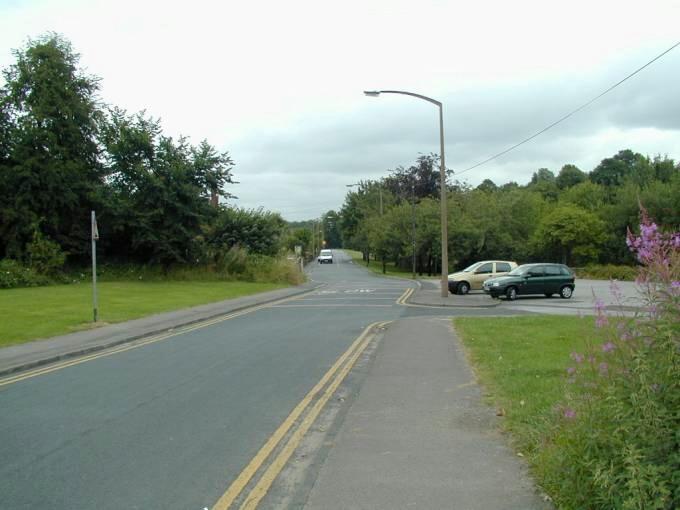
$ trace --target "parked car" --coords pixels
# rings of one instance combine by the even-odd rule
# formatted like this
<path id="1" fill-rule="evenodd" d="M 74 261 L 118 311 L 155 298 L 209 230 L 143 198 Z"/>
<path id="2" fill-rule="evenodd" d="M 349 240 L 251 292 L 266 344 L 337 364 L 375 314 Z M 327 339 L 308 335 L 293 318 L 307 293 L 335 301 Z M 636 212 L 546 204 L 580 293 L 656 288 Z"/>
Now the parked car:
<path id="1" fill-rule="evenodd" d="M 517 263 L 510 261 L 481 261 L 473 264 L 461 271 L 448 275 L 448 283 L 449 291 L 454 294 L 466 294 L 472 289 L 477 290 L 481 290 L 483 284 L 487 279 L 509 273 L 513 269 L 517 267 Z"/>
<path id="2" fill-rule="evenodd" d="M 506 275 L 490 279 L 484 282 L 483 290 L 494 298 L 504 295 L 509 300 L 515 300 L 518 295 L 542 294 L 548 297 L 557 294 L 566 299 L 571 298 L 575 287 L 574 282 L 575 278 L 573 270 L 562 264 L 546 263 L 523 264 Z"/>
<path id="3" fill-rule="evenodd" d="M 333 257 L 332 250 L 328 249 L 322 249 L 320 252 L 319 256 L 317 258 L 318 263 L 322 264 L 325 263 L 333 263 Z"/>

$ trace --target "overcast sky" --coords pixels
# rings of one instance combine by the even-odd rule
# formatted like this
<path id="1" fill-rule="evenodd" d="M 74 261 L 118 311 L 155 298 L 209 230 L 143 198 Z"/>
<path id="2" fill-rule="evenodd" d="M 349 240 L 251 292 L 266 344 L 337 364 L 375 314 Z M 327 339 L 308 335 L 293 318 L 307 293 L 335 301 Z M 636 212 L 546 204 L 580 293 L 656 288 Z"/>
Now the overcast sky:
<path id="1" fill-rule="evenodd" d="M 204 0 L 0 0 L 0 68 L 14 63 L 11 50 L 50 30 L 69 38 L 88 72 L 101 78 L 101 97 L 106 103 L 160 117 L 166 135 L 187 135 L 194 144 L 206 138 L 213 146 L 229 152 L 235 162 L 237 206 L 278 211 L 288 220 L 310 219 L 342 205 L 349 183 L 386 176 L 389 169 L 412 164 L 421 153 L 439 152 L 437 107 L 407 96 L 364 97 L 362 90 L 379 89 L 406 90 L 433 97 L 444 103 L 446 166 L 459 172 L 523 139 L 588 101 L 680 40 L 680 0 L 597 0 L 561 2 L 544 1 L 346 0 L 339 2 L 310 1 Z M 499 185 L 512 180 L 524 185 L 538 168 L 547 167 L 556 173 L 567 162 L 589 172 L 603 159 L 626 147 L 650 156 L 661 154 L 680 160 L 680 46 L 581 112 L 541 136 L 493 162 L 454 177 L 475 185 L 489 177 Z"/>

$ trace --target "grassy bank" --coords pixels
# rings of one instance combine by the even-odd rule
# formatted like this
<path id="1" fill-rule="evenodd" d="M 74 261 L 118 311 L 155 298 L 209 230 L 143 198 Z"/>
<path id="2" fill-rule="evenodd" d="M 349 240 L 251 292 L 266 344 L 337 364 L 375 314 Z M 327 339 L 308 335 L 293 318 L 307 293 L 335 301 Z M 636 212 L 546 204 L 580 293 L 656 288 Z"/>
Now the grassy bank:
<path id="1" fill-rule="evenodd" d="M 92 327 L 92 287 L 86 284 L 75 284 L 32 288 L 0 289 L 0 347 L 72 332 Z M 240 282 L 196 281 L 160 281 L 142 282 L 117 281 L 99 283 L 99 320 L 103 323 L 121 322 L 149 315 L 267 291 L 285 287 L 285 284 Z"/>
<path id="2" fill-rule="evenodd" d="M 353 261 L 357 264 L 359 264 L 371 271 L 377 274 L 388 276 L 393 276 L 410 279 L 412 276 L 412 272 L 398 267 L 393 263 L 390 262 L 386 263 L 386 273 L 382 273 L 382 262 L 374 260 L 371 260 L 368 267 L 363 259 L 362 253 L 357 251 L 344 249 L 343 251 L 352 257 Z"/>
<path id="3" fill-rule="evenodd" d="M 540 436 L 545 431 L 554 406 L 564 395 L 566 369 L 571 362 L 569 356 L 572 351 L 582 351 L 593 334 L 593 318 L 555 316 L 495 318 L 480 320 L 476 318 L 458 318 L 453 322 L 466 348 L 479 380 L 484 387 L 489 400 L 504 416 L 503 420 L 504 428 L 511 432 L 516 448 L 531 459 L 539 446 Z"/>

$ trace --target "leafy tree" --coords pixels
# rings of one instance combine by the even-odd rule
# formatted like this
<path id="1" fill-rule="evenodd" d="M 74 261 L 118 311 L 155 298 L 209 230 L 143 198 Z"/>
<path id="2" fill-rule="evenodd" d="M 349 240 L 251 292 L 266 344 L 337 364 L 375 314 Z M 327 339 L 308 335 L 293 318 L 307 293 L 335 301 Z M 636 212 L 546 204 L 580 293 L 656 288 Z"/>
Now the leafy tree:
<path id="1" fill-rule="evenodd" d="M 252 210 L 230 207 L 220 207 L 216 223 L 206 235 L 208 244 L 216 251 L 224 251 L 236 246 L 246 249 L 250 252 L 263 255 L 274 256 L 278 254 L 283 245 L 286 232 L 286 221 L 277 213 L 269 212 L 262 209 Z"/>
<path id="2" fill-rule="evenodd" d="M 490 179 L 485 179 L 483 182 L 478 185 L 476 189 L 480 191 L 485 191 L 483 192 L 491 193 L 497 191 L 498 189 L 497 185 Z"/>
<path id="3" fill-rule="evenodd" d="M 647 184 L 652 175 L 652 171 L 648 159 L 643 156 L 628 149 L 618 152 L 614 157 L 603 159 L 599 165 L 590 173 L 590 180 L 595 183 L 610 187 L 622 185 L 627 178 L 632 180 L 639 185 Z"/>
<path id="4" fill-rule="evenodd" d="M 103 186 L 103 172 L 98 160 L 97 131 L 98 106 L 97 102 L 98 80 L 78 70 L 79 56 L 74 53 L 69 42 L 54 33 L 36 40 L 30 41 L 24 49 L 14 51 L 17 62 L 3 72 L 6 83 L 0 95 L 0 131 L 2 135 L 0 146 L 0 255 L 22 258 L 36 228 L 44 235 L 54 240 L 73 257 L 87 253 L 89 233 L 89 210 L 96 207 L 97 192 Z"/>
<path id="5" fill-rule="evenodd" d="M 557 187 L 561 190 L 568 189 L 587 180 L 587 175 L 574 165 L 568 164 L 563 166 L 555 180 Z"/>
<path id="6" fill-rule="evenodd" d="M 533 245 L 545 255 L 552 256 L 558 255 L 562 263 L 567 264 L 577 261 L 586 262 L 597 259 L 600 252 L 599 247 L 605 238 L 605 224 L 594 214 L 571 204 L 565 204 L 554 209 L 542 218 L 533 237 Z"/>
<path id="7" fill-rule="evenodd" d="M 551 171 L 546 168 L 540 168 L 536 173 L 535 171 L 527 188 L 533 191 L 538 192 L 547 200 L 557 200 L 558 190 L 555 176 L 552 171 Z"/>
<path id="8" fill-rule="evenodd" d="M 326 242 L 326 247 L 331 248 L 338 248 L 342 246 L 342 241 L 340 229 L 340 218 L 337 212 L 331 210 L 322 215 L 322 222 L 324 235 L 324 239 Z"/>

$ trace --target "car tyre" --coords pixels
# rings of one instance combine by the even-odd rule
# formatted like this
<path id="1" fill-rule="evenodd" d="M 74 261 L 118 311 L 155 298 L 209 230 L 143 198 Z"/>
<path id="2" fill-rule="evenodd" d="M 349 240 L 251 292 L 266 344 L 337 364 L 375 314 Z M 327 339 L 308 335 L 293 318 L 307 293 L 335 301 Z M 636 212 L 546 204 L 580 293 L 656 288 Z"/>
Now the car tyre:
<path id="1" fill-rule="evenodd" d="M 511 286 L 505 292 L 507 300 L 513 301 L 516 299 L 517 295 L 517 291 L 516 287 L 512 286 Z"/>
<path id="2" fill-rule="evenodd" d="M 572 297 L 573 291 L 573 290 L 570 286 L 566 285 L 560 289 L 560 297 L 564 299 L 568 299 Z"/>
<path id="3" fill-rule="evenodd" d="M 464 295 L 468 293 L 470 289 L 470 287 L 468 283 L 466 282 L 461 282 L 458 286 L 458 294 Z"/>

